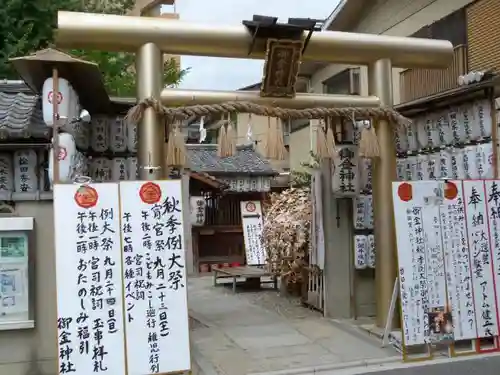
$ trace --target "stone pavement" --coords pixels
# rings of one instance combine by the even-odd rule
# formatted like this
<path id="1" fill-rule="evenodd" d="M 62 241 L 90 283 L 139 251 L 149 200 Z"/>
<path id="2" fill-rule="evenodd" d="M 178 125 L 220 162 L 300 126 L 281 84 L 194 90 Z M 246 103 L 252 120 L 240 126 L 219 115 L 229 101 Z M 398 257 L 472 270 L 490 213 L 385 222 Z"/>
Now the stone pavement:
<path id="1" fill-rule="evenodd" d="M 489 354 L 473 356 L 454 358 L 439 359 L 416 363 L 386 363 L 374 366 L 340 369 L 329 371 L 316 372 L 315 375 L 498 375 L 500 366 L 500 354 Z"/>
<path id="2" fill-rule="evenodd" d="M 194 373 L 201 375 L 243 375 L 260 373 L 291 374 L 308 374 L 321 369 L 325 371 L 329 368 L 347 367 L 367 363 L 376 363 L 400 361 L 400 357 L 393 349 L 380 349 L 380 342 L 369 336 L 354 329 L 350 330 L 322 317 L 319 313 L 303 307 L 294 300 L 280 296 L 274 290 L 243 291 L 233 294 L 230 289 L 223 286 L 213 287 L 211 277 L 202 277 L 189 279 L 189 304 L 191 324 L 191 338 Z"/>

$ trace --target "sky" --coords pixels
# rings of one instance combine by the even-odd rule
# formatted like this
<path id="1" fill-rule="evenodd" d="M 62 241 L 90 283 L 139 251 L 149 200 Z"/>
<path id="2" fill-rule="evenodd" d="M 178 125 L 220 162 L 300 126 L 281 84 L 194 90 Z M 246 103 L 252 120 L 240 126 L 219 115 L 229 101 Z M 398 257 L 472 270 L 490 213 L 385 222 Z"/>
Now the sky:
<path id="1" fill-rule="evenodd" d="M 176 11 L 182 20 L 191 22 L 230 25 L 241 25 L 242 20 L 251 20 L 254 14 L 278 17 L 280 21 L 286 22 L 289 17 L 304 18 L 326 19 L 337 5 L 338 0 L 177 0 Z M 230 59 L 190 56 L 181 56 L 181 68 L 191 68 L 180 87 L 186 89 L 213 90 L 235 90 L 259 82 L 262 76 L 263 60 Z M 164 8 L 167 13 L 172 8 Z"/>

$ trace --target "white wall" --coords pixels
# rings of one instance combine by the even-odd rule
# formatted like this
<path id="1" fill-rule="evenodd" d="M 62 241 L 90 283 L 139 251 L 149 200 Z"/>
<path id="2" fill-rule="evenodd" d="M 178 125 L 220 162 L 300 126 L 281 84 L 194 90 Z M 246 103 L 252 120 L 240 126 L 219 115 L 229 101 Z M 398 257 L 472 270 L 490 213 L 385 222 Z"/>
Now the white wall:
<path id="1" fill-rule="evenodd" d="M 414 33 L 420 29 L 469 4 L 474 0 L 371 0 L 377 3 L 366 18 L 362 19 L 352 32 L 372 33 L 395 36 L 408 36 Z M 345 69 L 354 66 L 340 65 L 332 64 L 317 72 L 313 76 L 311 80 L 311 85 L 317 90 L 321 90 L 322 82 L 333 75 Z M 400 104 L 399 81 L 399 74 L 402 69 L 394 69 L 393 80 L 393 86 L 394 104 Z M 368 84 L 367 67 L 361 67 L 361 95 L 368 95 Z"/>

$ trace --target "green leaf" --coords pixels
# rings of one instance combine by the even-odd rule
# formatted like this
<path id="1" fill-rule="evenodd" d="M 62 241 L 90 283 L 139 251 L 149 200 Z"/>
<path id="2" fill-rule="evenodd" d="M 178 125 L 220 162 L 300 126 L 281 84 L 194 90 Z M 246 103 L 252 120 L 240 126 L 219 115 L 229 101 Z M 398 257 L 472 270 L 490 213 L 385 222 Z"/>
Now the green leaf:
<path id="1" fill-rule="evenodd" d="M 135 0 L 4 0 L 0 9 L 0 59 L 0 79 L 18 79 L 17 74 L 9 62 L 9 58 L 30 54 L 53 45 L 53 39 L 58 10 L 77 11 L 111 14 L 124 14 L 134 6 Z M 72 50 L 67 52 L 76 57 L 97 63 L 100 68 L 106 88 L 110 96 L 135 96 L 135 81 L 134 54 L 100 51 Z M 176 66 L 175 61 L 171 60 L 165 63 L 163 81 L 165 86 L 177 86 L 188 72 L 188 69 L 181 70 Z"/>

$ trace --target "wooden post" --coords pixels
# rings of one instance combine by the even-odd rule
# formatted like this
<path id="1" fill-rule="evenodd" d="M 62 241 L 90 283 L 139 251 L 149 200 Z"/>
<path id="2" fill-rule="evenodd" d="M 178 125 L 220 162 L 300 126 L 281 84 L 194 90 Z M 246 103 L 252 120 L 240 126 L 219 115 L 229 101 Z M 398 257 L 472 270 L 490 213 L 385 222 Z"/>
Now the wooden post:
<path id="1" fill-rule="evenodd" d="M 190 211 L 190 170 L 184 167 L 181 172 L 182 197 L 184 229 L 184 241 L 186 261 L 187 275 L 192 275 L 195 273 L 195 269 L 193 249 L 193 242 L 192 227 Z"/>
<path id="2" fill-rule="evenodd" d="M 493 177 L 498 180 L 499 174 L 499 161 L 498 159 L 499 155 L 499 151 L 498 149 L 499 145 L 498 134 L 497 113 L 495 95 L 494 89 L 490 89 L 488 93 L 488 98 L 491 108 L 492 135 L 491 137 L 493 156 L 492 166 L 493 170 Z"/>
<path id="3" fill-rule="evenodd" d="M 332 192 L 332 178 L 331 159 L 323 159 L 320 163 L 320 175 L 322 195 L 322 201 L 317 203 L 322 204 L 323 220 L 324 243 L 325 251 L 324 274 L 324 296 L 325 300 L 324 307 L 324 314 L 326 317 L 330 317 L 335 314 L 329 309 L 330 304 L 328 300 L 332 295 L 331 288 L 345 288 L 349 285 L 334 285 L 331 273 L 333 271 L 329 265 L 330 264 L 329 260 L 334 254 L 335 240 L 334 235 L 335 231 L 332 229 L 336 227 L 335 219 L 335 212 L 333 202 L 334 198 Z"/>
<path id="4" fill-rule="evenodd" d="M 60 157 L 59 156 L 59 139 L 58 135 L 59 129 L 59 115 L 58 111 L 59 107 L 58 99 L 59 95 L 59 83 L 58 70 L 54 67 L 52 71 L 52 75 L 53 83 L 52 91 L 53 129 L 53 138 L 52 142 L 53 152 L 53 173 L 52 180 L 53 188 L 59 181 L 59 177 L 60 173 L 59 162 Z"/>

